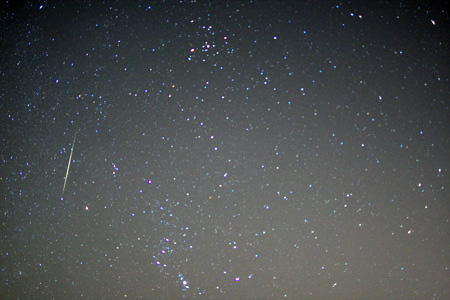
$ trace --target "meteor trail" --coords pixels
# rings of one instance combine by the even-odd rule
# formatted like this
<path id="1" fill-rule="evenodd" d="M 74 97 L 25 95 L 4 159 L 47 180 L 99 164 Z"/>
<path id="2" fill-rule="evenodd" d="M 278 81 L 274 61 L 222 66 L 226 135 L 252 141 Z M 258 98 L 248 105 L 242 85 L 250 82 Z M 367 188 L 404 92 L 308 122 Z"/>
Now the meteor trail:
<path id="1" fill-rule="evenodd" d="M 64 183 L 63 187 L 62 192 L 61 198 L 63 198 L 63 196 L 65 189 L 67 181 L 69 171 L 72 158 L 72 156 L 74 148 L 75 142 L 76 142 L 77 130 L 76 130 L 73 141 L 71 149 L 70 155 L 66 172 Z"/>

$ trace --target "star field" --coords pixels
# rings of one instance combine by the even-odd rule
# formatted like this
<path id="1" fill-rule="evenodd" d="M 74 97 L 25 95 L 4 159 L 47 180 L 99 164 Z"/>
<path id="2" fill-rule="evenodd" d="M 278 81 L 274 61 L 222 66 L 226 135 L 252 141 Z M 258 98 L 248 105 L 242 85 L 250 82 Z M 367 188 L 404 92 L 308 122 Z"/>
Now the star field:
<path id="1" fill-rule="evenodd" d="M 448 299 L 450 295 L 450 166 L 449 15 L 443 2 L 375 2 L 371 4 L 349 1 L 194 1 L 30 1 L 19 4 L 9 2 L 1 11 L 1 160 L 0 299 Z"/>

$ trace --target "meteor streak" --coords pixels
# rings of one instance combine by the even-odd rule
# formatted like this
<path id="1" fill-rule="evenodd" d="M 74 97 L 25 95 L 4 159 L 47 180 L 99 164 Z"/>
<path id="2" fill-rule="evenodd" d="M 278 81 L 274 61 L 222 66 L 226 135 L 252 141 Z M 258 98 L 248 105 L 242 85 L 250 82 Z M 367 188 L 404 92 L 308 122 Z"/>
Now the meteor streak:
<path id="1" fill-rule="evenodd" d="M 71 149 L 70 155 L 66 172 L 64 183 L 62 191 L 62 195 L 61 198 L 63 198 L 63 196 L 65 189 L 67 181 L 69 171 L 72 158 L 72 156 L 74 148 L 75 142 L 76 142 L 77 130 L 76 130 L 73 141 Z"/>

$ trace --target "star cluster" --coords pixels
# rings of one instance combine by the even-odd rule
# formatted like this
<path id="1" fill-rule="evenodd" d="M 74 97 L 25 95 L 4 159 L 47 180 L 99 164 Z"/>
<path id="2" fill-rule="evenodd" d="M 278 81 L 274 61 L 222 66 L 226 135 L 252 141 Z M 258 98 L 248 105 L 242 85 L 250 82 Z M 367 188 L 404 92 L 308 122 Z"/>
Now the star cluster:
<path id="1" fill-rule="evenodd" d="M 447 299 L 450 294 L 450 179 L 449 14 L 440 2 L 410 3 L 381 1 L 371 4 L 347 2 L 249 1 L 29 1 L 21 6 L 9 2 L 1 12 L 1 134 L 2 138 L 1 163 L 0 298 L 11 299 L 332 299 Z"/>

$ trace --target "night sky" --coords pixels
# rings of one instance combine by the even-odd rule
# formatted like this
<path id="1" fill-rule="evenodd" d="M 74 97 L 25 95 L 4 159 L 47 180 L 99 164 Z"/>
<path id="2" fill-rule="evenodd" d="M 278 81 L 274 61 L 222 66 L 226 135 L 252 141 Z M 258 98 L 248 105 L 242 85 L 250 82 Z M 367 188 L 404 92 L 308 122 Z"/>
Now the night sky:
<path id="1" fill-rule="evenodd" d="M 442 1 L 191 1 L 36 1 L 18 5 L 14 0 L 1 10 L 0 39 L 1 116 L 0 299 L 450 299 L 450 16 Z"/>

